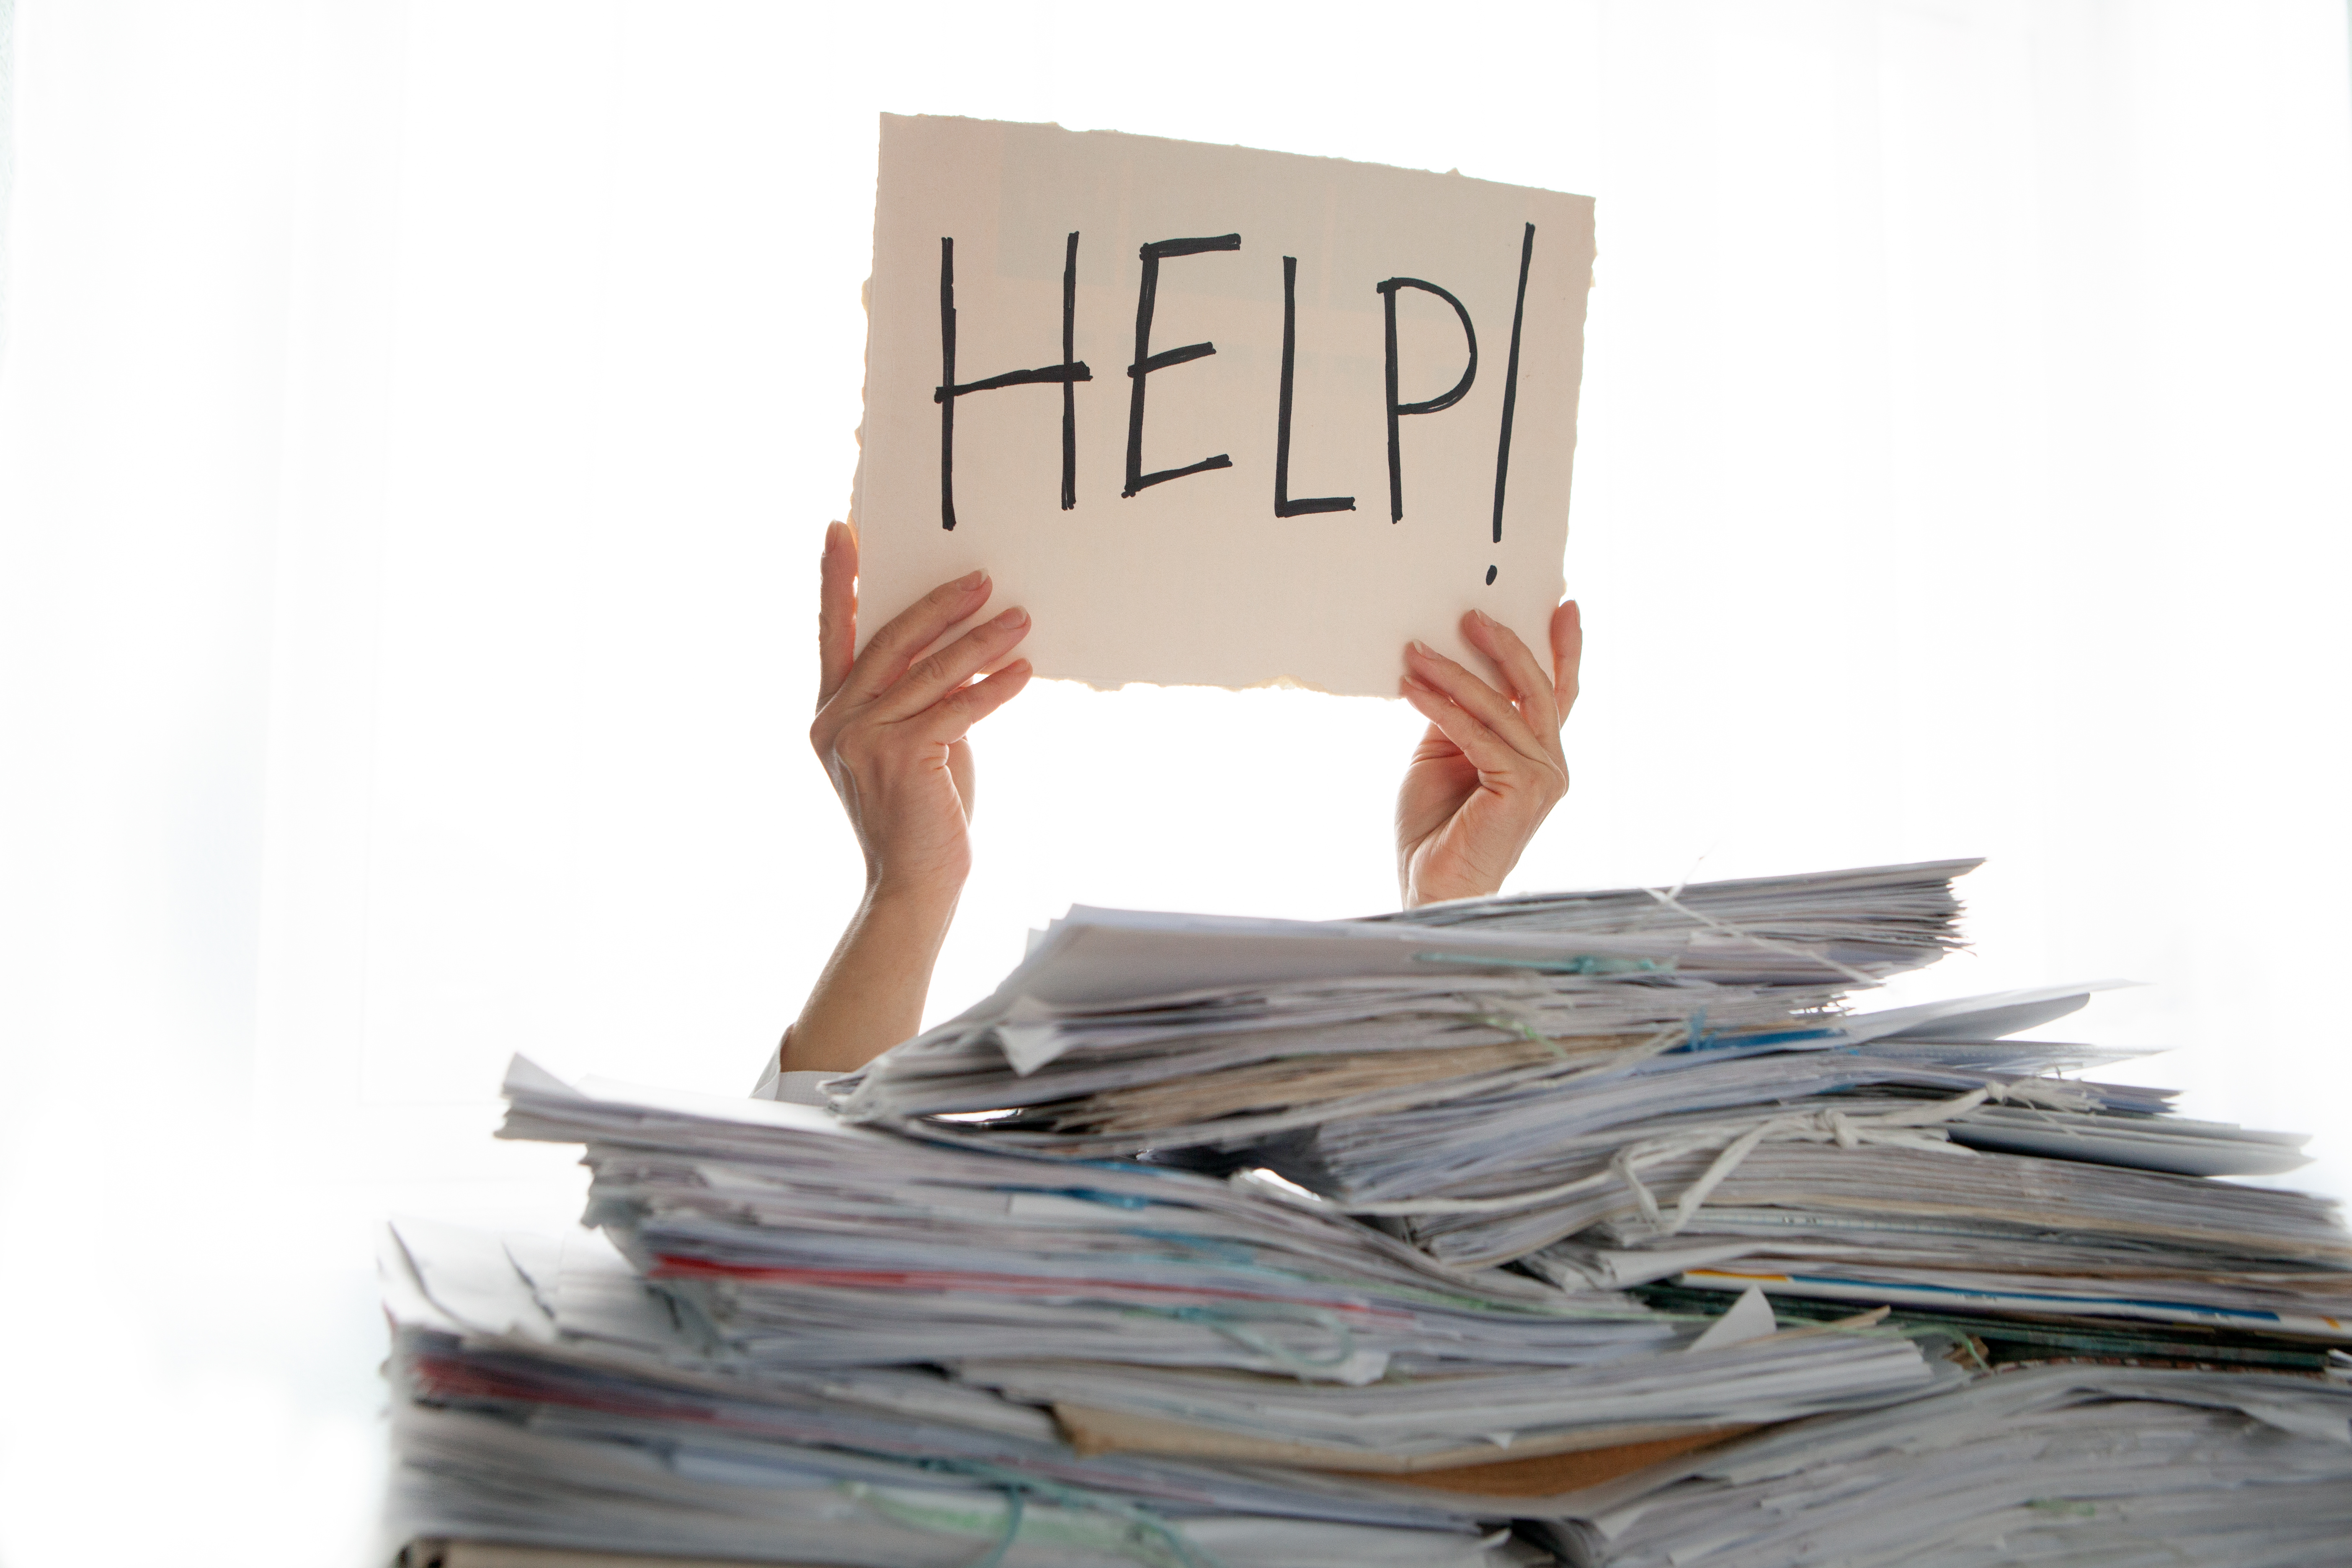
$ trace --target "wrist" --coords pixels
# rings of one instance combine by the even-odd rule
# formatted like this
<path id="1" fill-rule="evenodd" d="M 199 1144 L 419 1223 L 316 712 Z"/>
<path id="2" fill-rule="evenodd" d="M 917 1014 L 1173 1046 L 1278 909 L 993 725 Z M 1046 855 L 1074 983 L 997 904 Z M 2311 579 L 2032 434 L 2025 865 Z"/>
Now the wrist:
<path id="1" fill-rule="evenodd" d="M 1410 910 L 1428 904 L 1466 899 L 1490 897 L 1499 892 L 1504 878 L 1502 874 L 1490 874 L 1475 868 L 1450 867 L 1417 874 L 1409 868 L 1403 879 L 1403 908 Z"/>
<path id="2" fill-rule="evenodd" d="M 919 1030 L 932 970 L 953 916 L 960 887 L 929 879 L 909 883 L 870 876 L 866 892 L 781 1050 L 782 1069 L 853 1070 Z"/>
<path id="3" fill-rule="evenodd" d="M 939 877 L 900 878 L 870 872 L 856 919 L 860 924 L 886 923 L 908 931 L 932 929 L 943 935 L 959 904 L 963 878 Z"/>

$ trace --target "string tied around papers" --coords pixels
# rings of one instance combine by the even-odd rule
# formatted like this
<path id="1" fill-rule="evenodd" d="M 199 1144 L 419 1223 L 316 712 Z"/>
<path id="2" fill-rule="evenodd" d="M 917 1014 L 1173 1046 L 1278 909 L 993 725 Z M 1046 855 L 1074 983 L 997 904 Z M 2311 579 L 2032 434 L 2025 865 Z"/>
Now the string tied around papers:
<path id="1" fill-rule="evenodd" d="M 907 1527 L 952 1534 L 982 1534 L 995 1529 L 998 1538 L 989 1552 L 971 1564 L 971 1568 L 999 1568 L 1027 1523 L 1033 1535 L 1048 1536 L 1057 1543 L 1096 1548 L 1132 1557 L 1152 1568 L 1225 1568 L 1221 1560 L 1187 1537 L 1178 1526 L 1145 1509 L 1109 1496 L 1054 1482 L 982 1460 L 929 1457 L 911 1461 L 920 1469 L 969 1477 L 998 1488 L 1006 1499 L 1006 1518 L 1001 1525 L 970 1510 L 915 1503 L 863 1481 L 841 1482 L 840 1490 L 886 1519 Z M 1115 1532 L 1083 1531 L 1077 1520 L 1061 1520 L 1059 1530 L 1045 1530 L 1045 1521 L 1026 1518 L 1025 1500 L 1031 1498 L 1074 1513 L 1097 1515 L 1119 1527 Z"/>
<path id="2" fill-rule="evenodd" d="M 1951 1141 L 1941 1126 L 1992 1100 L 2059 1110 L 2085 1110 L 2095 1103 L 2092 1097 L 2043 1079 L 1987 1084 L 1948 1100 L 1869 1115 L 1851 1115 L 1835 1108 L 1777 1116 L 1759 1122 L 1706 1124 L 1637 1142 L 1618 1149 L 1602 1170 L 1553 1187 L 1489 1198 L 1431 1199 L 1342 1205 L 1353 1215 L 1409 1218 L 1502 1213 L 1584 1194 L 1621 1181 L 1631 1193 L 1644 1222 L 1669 1237 L 1684 1230 L 1709 1197 L 1755 1149 L 1766 1142 L 1832 1144 L 1847 1151 L 1865 1146 L 1897 1147 L 1957 1155 L 1971 1155 L 1976 1152 Z M 1706 1171 L 1679 1195 L 1670 1220 L 1640 1174 L 1642 1169 L 1712 1150 L 1720 1151 Z"/>
<path id="3" fill-rule="evenodd" d="M 1473 1021 L 1518 1036 L 1529 1043 L 1543 1047 L 1555 1057 L 1566 1060 L 1568 1054 L 1564 1047 L 1557 1040 L 1541 1034 L 1527 1020 L 1497 1011 L 1472 1016 Z"/>
<path id="4" fill-rule="evenodd" d="M 1006 1521 L 1003 1532 L 986 1555 L 973 1563 L 971 1568 L 1000 1568 L 1008 1552 L 1019 1536 L 1025 1510 L 1024 1494 L 1019 1487 L 1003 1488 L 1006 1503 Z"/>
<path id="5" fill-rule="evenodd" d="M 1854 1118 L 1833 1109 L 1772 1119 L 1750 1127 L 1730 1141 L 1701 1176 L 1677 1197 L 1673 1220 L 1664 1222 L 1654 1197 L 1638 1175 L 1638 1165 L 1705 1151 L 1720 1133 L 1720 1130 L 1698 1130 L 1629 1146 L 1611 1160 L 1611 1172 L 1622 1179 L 1633 1195 L 1643 1220 L 1667 1237 L 1682 1232 L 1712 1193 L 1764 1142 L 1829 1142 L 1846 1150 L 1870 1145 L 1905 1147 L 1937 1152 L 1971 1154 L 1975 1152 L 1949 1142 L 1948 1135 L 1909 1121 L 1890 1122 L 1880 1117 Z M 1943 1117 L 1959 1114 L 1983 1101 L 1985 1091 L 1976 1090 L 1971 1103 L 1968 1095 L 1939 1109 Z"/>
<path id="6" fill-rule="evenodd" d="M 1704 1173 L 1677 1197 L 1673 1220 L 1665 1221 L 1654 1197 L 1637 1174 L 1640 1166 L 1704 1151 L 1727 1130 L 1721 1127 L 1695 1129 L 1627 1146 L 1612 1158 L 1608 1173 L 1624 1181 L 1646 1222 L 1666 1236 L 1677 1235 L 1693 1220 L 1708 1197 L 1764 1142 L 1832 1143 L 1848 1151 L 1867 1145 L 1910 1148 L 1931 1152 L 1969 1155 L 1975 1152 L 1953 1142 L 1940 1126 L 1994 1099 L 2066 1109 L 2084 1109 L 2090 1100 L 2077 1092 L 2021 1082 L 1984 1086 L 1945 1101 L 1856 1118 L 1834 1108 L 1769 1119 L 1733 1137 Z"/>
<path id="7" fill-rule="evenodd" d="M 1173 1321 L 1202 1325 L 1241 1347 L 1276 1363 L 1298 1376 L 1335 1371 L 1354 1361 L 1357 1347 L 1354 1333 L 1349 1325 L 1327 1309 L 1301 1308 L 1290 1312 L 1276 1308 L 1238 1309 L 1234 1307 L 1189 1305 L 1171 1308 L 1141 1307 L 1134 1310 Z M 1323 1329 L 1332 1336 L 1335 1348 L 1330 1353 L 1318 1357 L 1301 1352 L 1249 1326 L 1251 1321 L 1303 1324 Z"/>
<path id="8" fill-rule="evenodd" d="M 1831 967 L 1861 984 L 1874 986 L 1880 983 L 1878 977 L 1823 952 L 1798 944 L 1759 936 L 1687 905 L 1677 897 L 1682 889 L 1670 889 L 1652 888 L 1644 889 L 1656 902 L 1698 923 L 1727 935 L 1771 950 L 1784 952 Z"/>
<path id="9" fill-rule="evenodd" d="M 1565 1083 L 1583 1078 L 1618 1072 L 1651 1058 L 1704 1047 L 1716 1041 L 1717 1037 L 1703 1037 L 1705 1011 L 1702 1007 L 1690 1021 L 1666 1026 L 1637 1045 L 1608 1055 L 1607 1058 L 1555 1080 Z M 1541 1046 L 1563 1062 L 1571 1058 L 1563 1039 L 1543 1034 L 1532 1023 L 1490 1004 L 1490 1011 L 1469 1016 L 1470 1021 L 1518 1036 L 1530 1043 Z M 1765 1037 L 1772 1042 L 1811 1037 L 1828 1033 L 1824 1030 L 1776 1035 Z M 1748 1043 L 1744 1037 L 1735 1043 Z"/>

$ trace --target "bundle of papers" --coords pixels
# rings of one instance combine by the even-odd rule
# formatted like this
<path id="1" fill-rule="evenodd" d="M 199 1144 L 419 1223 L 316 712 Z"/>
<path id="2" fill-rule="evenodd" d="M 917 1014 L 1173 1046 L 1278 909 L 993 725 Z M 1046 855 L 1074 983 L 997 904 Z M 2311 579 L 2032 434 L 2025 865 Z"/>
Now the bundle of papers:
<path id="1" fill-rule="evenodd" d="M 1962 861 L 1660 890 L 1460 902 L 1375 921 L 1310 922 L 1151 915 L 1078 908 L 1049 928 L 993 994 L 958 1018 L 898 1047 L 845 1085 L 845 1115 L 935 1137 L 982 1136 L 991 1144 L 1088 1157 L 1261 1141 L 1298 1127 L 1611 1074 L 1669 1050 L 1826 1038 L 1841 991 L 1935 959 L 1954 942 L 1951 879 L 1977 863 Z M 1757 921 L 1755 931 L 1732 927 L 1717 909 Z"/>
<path id="2" fill-rule="evenodd" d="M 1076 1453 L 1047 1414 L 921 1369 L 745 1370 L 611 1250 L 582 1234 L 563 1243 L 402 1222 L 388 1235 L 382 1266 L 394 1334 L 395 1470 L 388 1510 L 394 1541 L 457 1539 L 761 1562 L 961 1568 L 1001 1542 L 1004 1564 L 1085 1568 L 1135 1564 L 1503 1564 L 1530 1560 L 1454 1500 L 1399 1498 L 1386 1486 L 1318 1474 Z"/>
<path id="3" fill-rule="evenodd" d="M 1960 946 L 1956 928 L 1960 907 L 1951 881 L 1983 864 L 1979 858 L 1685 885 L 1679 888 L 1533 893 L 1449 901 L 1372 918 L 1378 922 L 1503 931 L 1595 934 L 1656 933 L 1736 935 L 1741 940 L 1796 943 L 1847 967 L 1869 965 L 1881 973 L 1914 967 Z"/>
<path id="4" fill-rule="evenodd" d="M 1584 1563 L 2277 1561 L 2341 1534 L 2352 1439 L 2352 1244 L 2328 1202 L 2255 1183 L 2299 1164 L 2301 1139 L 2175 1116 L 2167 1092 L 2084 1078 L 2127 1054 L 2042 1037 L 2100 987 L 2078 984 L 1873 1012 L 1848 999 L 1957 945 L 1958 861 L 1680 888 L 1475 900 L 1369 921 L 1307 923 L 1074 910 L 982 1005 L 835 1084 L 832 1110 L 560 1079 L 517 1058 L 501 1136 L 582 1144 L 593 1178 L 585 1233 L 561 1246 L 402 1226 L 386 1257 L 400 1400 L 395 1520 L 403 1533 L 824 1563 Z"/>
<path id="5" fill-rule="evenodd" d="M 2274 1175 L 2302 1164 L 2301 1138 L 2172 1117 L 2168 1091 L 2053 1076 L 2094 1068 L 2129 1054 L 2020 1036 L 2077 1010 L 2100 985 L 2059 986 L 1875 1013 L 1844 1011 L 1846 994 L 1957 946 L 1952 879 L 1976 864 L 1958 861 L 1685 887 L 1475 900 L 1360 922 L 1284 923 L 1074 910 L 982 1004 L 837 1084 L 845 1117 L 931 1141 L 1078 1159 L 1139 1154 L 1267 1173 L 1464 1270 L 1511 1267 L 1574 1289 L 1623 1289 L 1655 1282 L 1922 1309 L 2218 1326 L 2352 1339 L 2352 1246 L 2328 1202 L 2212 1178 Z M 1288 982 L 1265 973 L 1286 952 Z"/>
<path id="6" fill-rule="evenodd" d="M 1626 1568 L 1765 1568 L 1831 1563 L 1848 1568 L 1931 1568 L 2027 1563 L 2272 1568 L 2342 1561 L 2352 1536 L 2352 1391 L 2340 1384 L 2275 1375 L 2066 1365 L 2017 1369 L 1931 1399 L 1860 1415 L 1817 1418 L 1717 1449 L 1582 1500 L 1582 1517 L 1537 1527 L 1570 1563 Z"/>
<path id="7" fill-rule="evenodd" d="M 744 1367 L 941 1363 L 948 1344 L 957 1375 L 1034 1404 L 1133 1416 L 1119 1443 L 1259 1455 L 1275 1440 L 1292 1462 L 1342 1468 L 1403 1469 L 1598 1447 L 1657 1433 L 1773 1421 L 1919 1393 L 1942 1373 L 1903 1335 L 1853 1331 L 1695 1348 L 1705 1328 L 1598 1289 L 1570 1292 L 1520 1271 L 1453 1269 L 1384 1231 L 1257 1184 L 1150 1164 L 1087 1164 L 920 1143 L 845 1124 L 811 1107 L 674 1095 L 595 1083 L 573 1089 L 520 1060 L 509 1073 L 507 1136 L 584 1142 L 593 1175 L 589 1216 L 648 1279 L 661 1282 Z"/>

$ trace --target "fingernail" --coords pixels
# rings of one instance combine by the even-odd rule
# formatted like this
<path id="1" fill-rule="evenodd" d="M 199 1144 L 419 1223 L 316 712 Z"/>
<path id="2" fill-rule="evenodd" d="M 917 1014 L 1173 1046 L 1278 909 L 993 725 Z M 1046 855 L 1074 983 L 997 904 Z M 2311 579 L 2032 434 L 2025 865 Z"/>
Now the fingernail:
<path id="1" fill-rule="evenodd" d="M 1409 650 L 1423 658 L 1434 658 L 1436 656 L 1433 649 L 1421 640 L 1415 639 L 1408 643 Z"/>
<path id="2" fill-rule="evenodd" d="M 994 625 L 1002 628 L 1010 629 L 1026 625 L 1030 619 L 1024 608 L 1015 607 L 1003 612 L 994 618 Z"/>
<path id="3" fill-rule="evenodd" d="M 1494 618 L 1486 613 L 1479 609 L 1474 609 L 1473 614 L 1481 624 L 1492 628 L 1497 625 Z"/>
<path id="4" fill-rule="evenodd" d="M 986 579 L 986 573 L 984 569 L 973 571 L 957 581 L 956 586 L 966 591 L 979 587 Z"/>

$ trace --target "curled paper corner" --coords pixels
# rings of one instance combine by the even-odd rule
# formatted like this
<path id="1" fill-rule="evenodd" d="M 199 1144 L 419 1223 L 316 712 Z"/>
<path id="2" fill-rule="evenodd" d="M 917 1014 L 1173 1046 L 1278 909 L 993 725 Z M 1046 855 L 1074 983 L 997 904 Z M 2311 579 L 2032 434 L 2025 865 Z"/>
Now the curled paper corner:
<path id="1" fill-rule="evenodd" d="M 1769 1336 L 1777 1331 L 1777 1319 L 1762 1289 L 1752 1284 L 1686 1348 L 1688 1352 L 1696 1352 L 1725 1349 Z"/>

